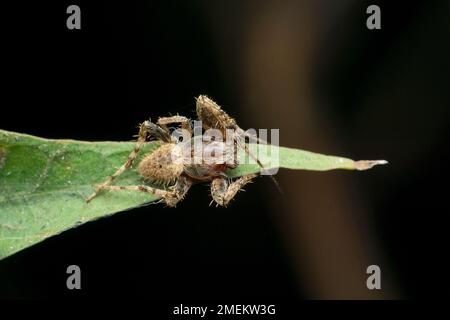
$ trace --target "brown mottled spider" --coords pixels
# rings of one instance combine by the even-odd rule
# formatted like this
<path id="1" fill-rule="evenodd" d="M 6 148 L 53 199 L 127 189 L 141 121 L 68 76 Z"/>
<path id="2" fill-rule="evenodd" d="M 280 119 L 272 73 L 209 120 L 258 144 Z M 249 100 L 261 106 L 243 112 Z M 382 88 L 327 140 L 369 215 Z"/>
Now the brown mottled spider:
<path id="1" fill-rule="evenodd" d="M 131 190 L 147 192 L 161 197 L 168 206 L 175 207 L 178 202 L 183 199 L 189 189 L 193 184 L 201 182 L 211 182 L 211 196 L 217 205 L 226 206 L 245 185 L 255 178 L 255 174 L 246 175 L 234 180 L 228 178 L 226 172 L 227 168 L 236 168 L 238 164 L 236 154 L 238 146 L 249 152 L 246 145 L 233 137 L 231 144 L 211 138 L 200 137 L 202 146 L 201 161 L 192 161 L 192 155 L 195 159 L 193 144 L 197 138 L 192 136 L 192 130 L 190 120 L 184 116 L 160 117 L 156 123 L 147 120 L 141 124 L 137 142 L 127 161 L 112 175 L 107 178 L 103 183 L 97 186 L 95 192 L 85 200 L 89 202 L 103 190 Z M 201 94 L 196 100 L 196 110 L 198 118 L 202 124 L 203 130 L 215 129 L 225 138 L 232 132 L 237 132 L 238 135 L 245 135 L 245 133 L 228 114 L 221 109 L 213 100 Z M 138 166 L 138 172 L 145 180 L 162 185 L 169 185 L 167 189 L 154 188 L 146 185 L 130 186 L 115 186 L 111 185 L 114 180 L 127 169 L 131 167 L 141 148 L 150 136 L 163 142 L 155 151 L 144 156 Z M 172 137 L 168 124 L 180 124 L 183 131 L 189 134 L 189 141 L 180 142 Z M 261 163 L 256 159 L 261 167 Z"/>

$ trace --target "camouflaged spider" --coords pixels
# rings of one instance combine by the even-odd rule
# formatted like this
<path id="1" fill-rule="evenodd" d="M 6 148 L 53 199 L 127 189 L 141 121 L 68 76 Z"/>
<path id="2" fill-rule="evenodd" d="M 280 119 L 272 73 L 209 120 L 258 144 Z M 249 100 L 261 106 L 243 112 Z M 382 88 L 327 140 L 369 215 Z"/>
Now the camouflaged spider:
<path id="1" fill-rule="evenodd" d="M 226 206 L 235 196 L 239 190 L 256 177 L 256 174 L 249 174 L 234 180 L 227 177 L 226 170 L 230 168 L 235 168 L 238 164 L 236 154 L 237 147 L 243 148 L 249 153 L 247 146 L 234 140 L 231 146 L 222 141 L 213 141 L 202 138 L 202 147 L 210 155 L 208 159 L 203 159 L 198 163 L 182 161 L 187 147 L 189 156 L 193 154 L 191 142 L 182 144 L 172 139 L 168 124 L 180 124 L 182 130 L 186 130 L 192 137 L 192 130 L 189 118 L 177 115 L 177 116 L 159 118 L 156 124 L 148 120 L 141 124 L 137 142 L 134 149 L 130 154 L 127 161 L 112 175 L 107 178 L 102 184 L 98 185 L 95 192 L 85 200 L 89 202 L 103 190 L 131 190 L 147 192 L 161 197 L 169 207 L 175 207 L 178 202 L 183 199 L 189 189 L 193 184 L 201 182 L 211 182 L 211 196 L 217 205 Z M 202 124 L 203 130 L 216 129 L 225 137 L 231 130 L 242 136 L 246 133 L 237 125 L 235 121 L 212 100 L 201 94 L 196 100 L 196 110 L 198 118 Z M 138 166 L 138 172 L 145 180 L 162 185 L 169 185 L 167 189 L 154 188 L 146 185 L 130 186 L 115 186 L 111 185 L 114 180 L 127 169 L 131 167 L 141 148 L 150 136 L 163 142 L 155 151 L 144 156 Z M 219 156 L 233 161 L 219 161 Z M 263 167 L 259 160 L 255 159 L 261 167 Z"/>

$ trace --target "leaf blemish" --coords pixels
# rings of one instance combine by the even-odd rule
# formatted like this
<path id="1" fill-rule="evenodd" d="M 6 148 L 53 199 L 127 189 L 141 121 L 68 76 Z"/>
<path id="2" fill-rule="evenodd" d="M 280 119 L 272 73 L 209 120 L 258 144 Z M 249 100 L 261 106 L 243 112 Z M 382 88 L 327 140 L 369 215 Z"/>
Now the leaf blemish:
<path id="1" fill-rule="evenodd" d="M 12 230 L 16 230 L 25 229 L 18 226 L 12 224 L 6 223 L 0 223 L 0 228 L 2 228 Z"/>
<path id="2" fill-rule="evenodd" d="M 0 169 L 2 169 L 6 162 L 6 149 L 1 147 L 0 148 Z"/>

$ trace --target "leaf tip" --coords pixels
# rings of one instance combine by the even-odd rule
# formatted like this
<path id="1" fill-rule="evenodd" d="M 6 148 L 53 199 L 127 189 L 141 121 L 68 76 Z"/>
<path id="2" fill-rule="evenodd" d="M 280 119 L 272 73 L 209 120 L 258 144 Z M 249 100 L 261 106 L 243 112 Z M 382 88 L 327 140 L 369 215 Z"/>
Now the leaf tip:
<path id="1" fill-rule="evenodd" d="M 361 161 L 356 161 L 354 164 L 356 170 L 367 170 L 377 165 L 383 165 L 388 164 L 388 161 L 384 160 L 359 160 Z"/>

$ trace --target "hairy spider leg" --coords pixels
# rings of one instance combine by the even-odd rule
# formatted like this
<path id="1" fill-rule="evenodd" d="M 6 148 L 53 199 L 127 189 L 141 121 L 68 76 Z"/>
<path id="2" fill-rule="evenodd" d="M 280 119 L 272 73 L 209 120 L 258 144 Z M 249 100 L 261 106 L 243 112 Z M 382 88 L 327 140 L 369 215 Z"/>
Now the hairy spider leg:
<path id="1" fill-rule="evenodd" d="M 175 115 L 177 116 L 165 117 L 160 117 L 157 122 L 157 124 L 164 128 L 167 131 L 169 131 L 167 125 L 174 123 L 180 123 L 182 128 L 183 129 L 188 131 L 191 137 L 192 135 L 192 130 L 189 119 L 183 116 Z"/>
<path id="2" fill-rule="evenodd" d="M 175 207 L 178 202 L 184 199 L 185 196 L 192 184 L 189 180 L 182 176 L 177 182 L 174 187 L 168 190 L 159 189 L 144 185 L 130 186 L 113 186 L 109 185 L 104 187 L 103 190 L 114 191 L 126 190 L 133 191 L 139 191 L 149 193 L 157 196 L 163 199 L 167 206 L 171 207 Z"/>
<path id="3" fill-rule="evenodd" d="M 214 179 L 211 183 L 211 195 L 213 199 L 217 204 L 217 205 L 226 206 L 245 185 L 251 182 L 254 177 L 258 176 L 255 174 L 251 174 L 249 175 L 243 176 L 229 184 L 229 180 L 221 177 Z"/>
<path id="4" fill-rule="evenodd" d="M 261 143 L 268 143 L 256 137 L 250 135 L 237 125 L 236 121 L 225 112 L 216 102 L 204 95 L 200 95 L 196 100 L 196 110 L 198 118 L 202 121 L 202 124 L 205 130 L 212 128 L 219 129 L 225 137 L 226 129 L 232 129 L 241 137 L 247 137 L 250 139 L 255 139 Z M 262 163 L 249 149 L 244 140 L 243 144 L 238 138 L 237 143 L 238 147 L 242 149 L 255 161 L 263 171 L 266 167 Z M 272 174 L 270 177 L 281 194 L 282 192 L 278 182 Z"/>
<path id="5" fill-rule="evenodd" d="M 138 137 L 136 144 L 134 148 L 128 157 L 127 161 L 113 174 L 110 176 L 108 176 L 104 182 L 96 187 L 95 191 L 86 199 L 86 202 L 89 202 L 93 199 L 104 189 L 108 186 L 120 175 L 127 169 L 132 165 L 138 154 L 140 150 L 146 141 L 148 136 L 152 135 L 164 141 L 169 142 L 170 140 L 170 135 L 162 128 L 155 124 L 150 121 L 144 121 L 140 126 Z"/>
<path id="6" fill-rule="evenodd" d="M 244 149 L 247 154 L 255 161 L 256 161 L 260 168 L 264 170 L 266 170 L 266 168 L 258 158 L 249 150 L 248 146 L 245 142 L 242 144 L 239 142 L 237 143 L 239 147 Z M 257 137 L 252 136 L 239 127 L 236 130 L 241 134 L 246 137 L 250 139 L 255 139 L 260 143 L 267 144 L 267 142 Z M 281 188 L 277 180 L 276 179 L 273 175 L 269 175 L 269 176 L 273 182 L 280 193 L 283 193 Z"/>

